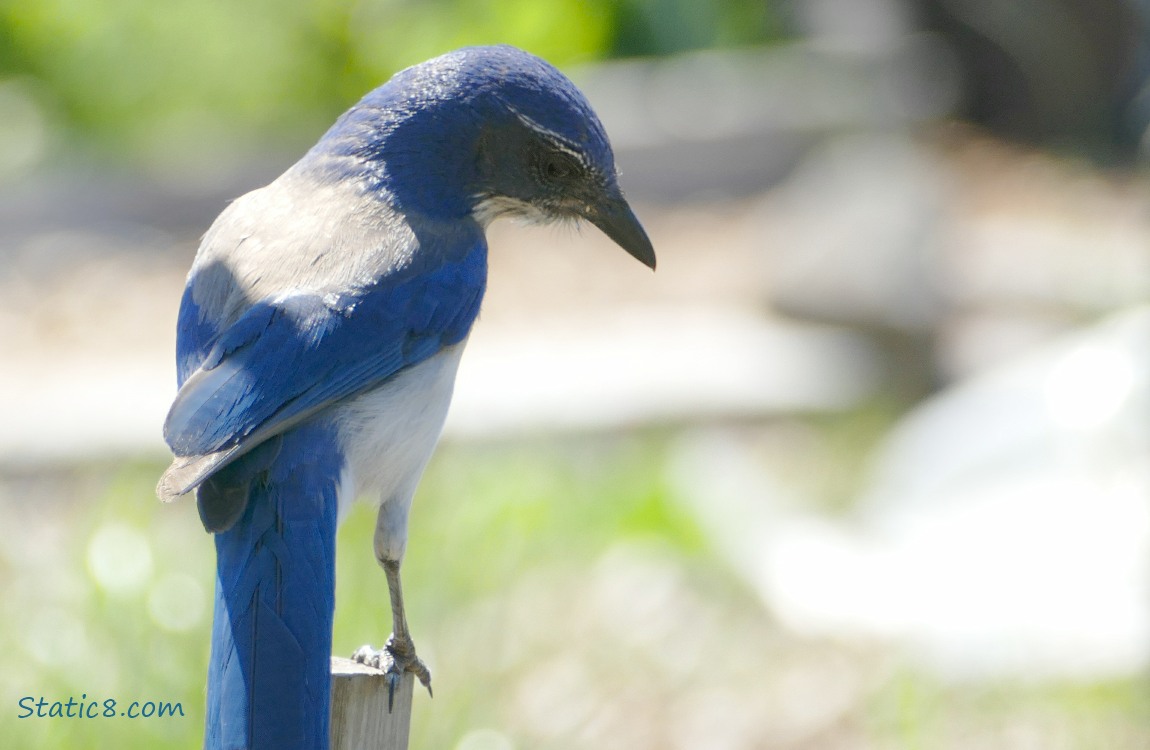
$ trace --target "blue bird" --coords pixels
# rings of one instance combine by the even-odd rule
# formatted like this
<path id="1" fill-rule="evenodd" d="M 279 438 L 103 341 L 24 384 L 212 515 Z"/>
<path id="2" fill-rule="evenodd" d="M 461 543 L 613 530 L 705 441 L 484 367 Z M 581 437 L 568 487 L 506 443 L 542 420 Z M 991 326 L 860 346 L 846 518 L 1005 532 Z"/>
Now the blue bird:
<path id="1" fill-rule="evenodd" d="M 392 690 L 406 671 L 430 688 L 430 673 L 416 654 L 404 611 L 400 577 L 412 496 L 441 432 L 462 352 L 484 296 L 487 263 L 486 226 L 498 216 L 589 220 L 639 261 L 654 269 L 654 248 L 618 188 L 613 153 L 603 127 L 580 91 L 549 63 L 510 46 L 464 48 L 400 72 L 345 113 L 307 154 L 272 183 L 235 200 L 206 232 L 189 274 L 178 317 L 178 391 L 163 428 L 175 459 L 157 487 L 164 501 L 194 492 L 202 522 L 216 542 L 217 567 L 204 744 L 205 748 L 327 748 L 336 524 L 357 495 L 371 493 L 380 503 L 373 547 L 389 587 L 394 632 L 382 650 L 360 649 L 355 658 L 387 670 Z"/>

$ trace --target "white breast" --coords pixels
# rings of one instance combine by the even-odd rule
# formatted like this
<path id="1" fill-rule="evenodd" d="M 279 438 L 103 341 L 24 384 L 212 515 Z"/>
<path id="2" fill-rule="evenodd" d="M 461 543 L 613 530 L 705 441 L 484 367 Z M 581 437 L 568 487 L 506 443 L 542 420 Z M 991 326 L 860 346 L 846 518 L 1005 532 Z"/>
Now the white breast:
<path id="1" fill-rule="evenodd" d="M 418 482 L 439 438 L 449 406 L 459 362 L 466 340 L 443 350 L 426 360 L 403 371 L 380 387 L 354 398 L 339 408 L 340 439 L 347 457 L 347 468 L 339 493 L 340 517 L 344 516 L 353 501 L 360 496 L 371 492 L 381 502 L 392 506 L 390 512 L 405 519 Z"/>

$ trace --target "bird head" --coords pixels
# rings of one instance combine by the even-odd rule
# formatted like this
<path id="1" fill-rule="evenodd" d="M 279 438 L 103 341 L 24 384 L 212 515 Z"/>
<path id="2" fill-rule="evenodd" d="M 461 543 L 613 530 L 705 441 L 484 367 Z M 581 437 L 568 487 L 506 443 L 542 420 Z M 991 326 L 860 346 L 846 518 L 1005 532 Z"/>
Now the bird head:
<path id="1" fill-rule="evenodd" d="M 569 79 L 546 61 L 511 46 L 466 47 L 401 71 L 347 112 L 317 147 L 324 155 L 348 156 L 378 169 L 374 184 L 389 192 L 410 211 L 470 214 L 483 226 L 501 215 L 541 222 L 571 219 L 587 219 L 639 261 L 654 269 L 656 260 L 652 244 L 620 190 L 613 153 L 603 127 L 585 97 Z"/>
<path id="2" fill-rule="evenodd" d="M 495 80 L 482 107 L 487 110 L 476 146 L 476 215 L 483 224 L 503 214 L 538 222 L 571 219 L 587 219 L 639 261 L 654 269 L 656 258 L 650 241 L 619 187 L 613 152 L 603 126 L 582 93 L 554 67 L 538 58 L 511 47 L 474 49 Z"/>

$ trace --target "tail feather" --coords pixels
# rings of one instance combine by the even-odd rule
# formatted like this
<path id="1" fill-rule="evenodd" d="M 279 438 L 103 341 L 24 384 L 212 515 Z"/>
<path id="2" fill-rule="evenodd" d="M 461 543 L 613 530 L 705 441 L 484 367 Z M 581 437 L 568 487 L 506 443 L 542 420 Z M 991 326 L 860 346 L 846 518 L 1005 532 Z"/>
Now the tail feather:
<path id="1" fill-rule="evenodd" d="M 337 490 L 342 461 L 334 448 L 334 436 L 316 427 L 300 427 L 284 436 L 283 448 L 267 472 L 250 481 L 246 508 L 237 522 L 227 531 L 216 535 L 217 559 L 216 599 L 208 682 L 208 707 L 204 748 L 211 750 L 320 750 L 328 746 L 331 634 L 334 601 L 334 572 Z"/>

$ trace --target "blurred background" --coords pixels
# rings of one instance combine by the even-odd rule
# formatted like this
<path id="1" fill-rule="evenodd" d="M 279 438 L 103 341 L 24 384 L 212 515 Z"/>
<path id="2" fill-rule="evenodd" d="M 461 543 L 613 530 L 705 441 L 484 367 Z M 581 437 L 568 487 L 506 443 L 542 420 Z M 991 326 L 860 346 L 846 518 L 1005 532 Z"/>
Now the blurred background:
<path id="1" fill-rule="evenodd" d="M 174 319 L 183 279 L 202 233 L 229 200 L 276 177 L 361 95 L 398 69 L 465 44 L 509 42 L 551 59 L 583 86 L 613 138 L 626 189 L 660 254 L 653 276 L 593 230 L 493 226 L 490 293 L 463 364 L 446 436 L 416 499 L 404 578 L 415 639 L 435 675 L 436 697 L 416 696 L 412 747 L 487 750 L 538 748 L 1150 748 L 1150 136 L 1150 5 L 1144 0 L 436 0 L 432 1 L 0 0 L 0 649 L 1 731 L 13 747 L 170 748 L 199 746 L 214 556 L 191 502 L 162 507 L 152 489 L 167 460 L 159 429 L 174 389 Z M 341 528 L 335 643 L 339 654 L 389 633 L 385 583 L 371 552 L 372 511 L 361 507 Z M 81 697 L 182 702 L 184 719 L 17 720 L 20 698 Z"/>

